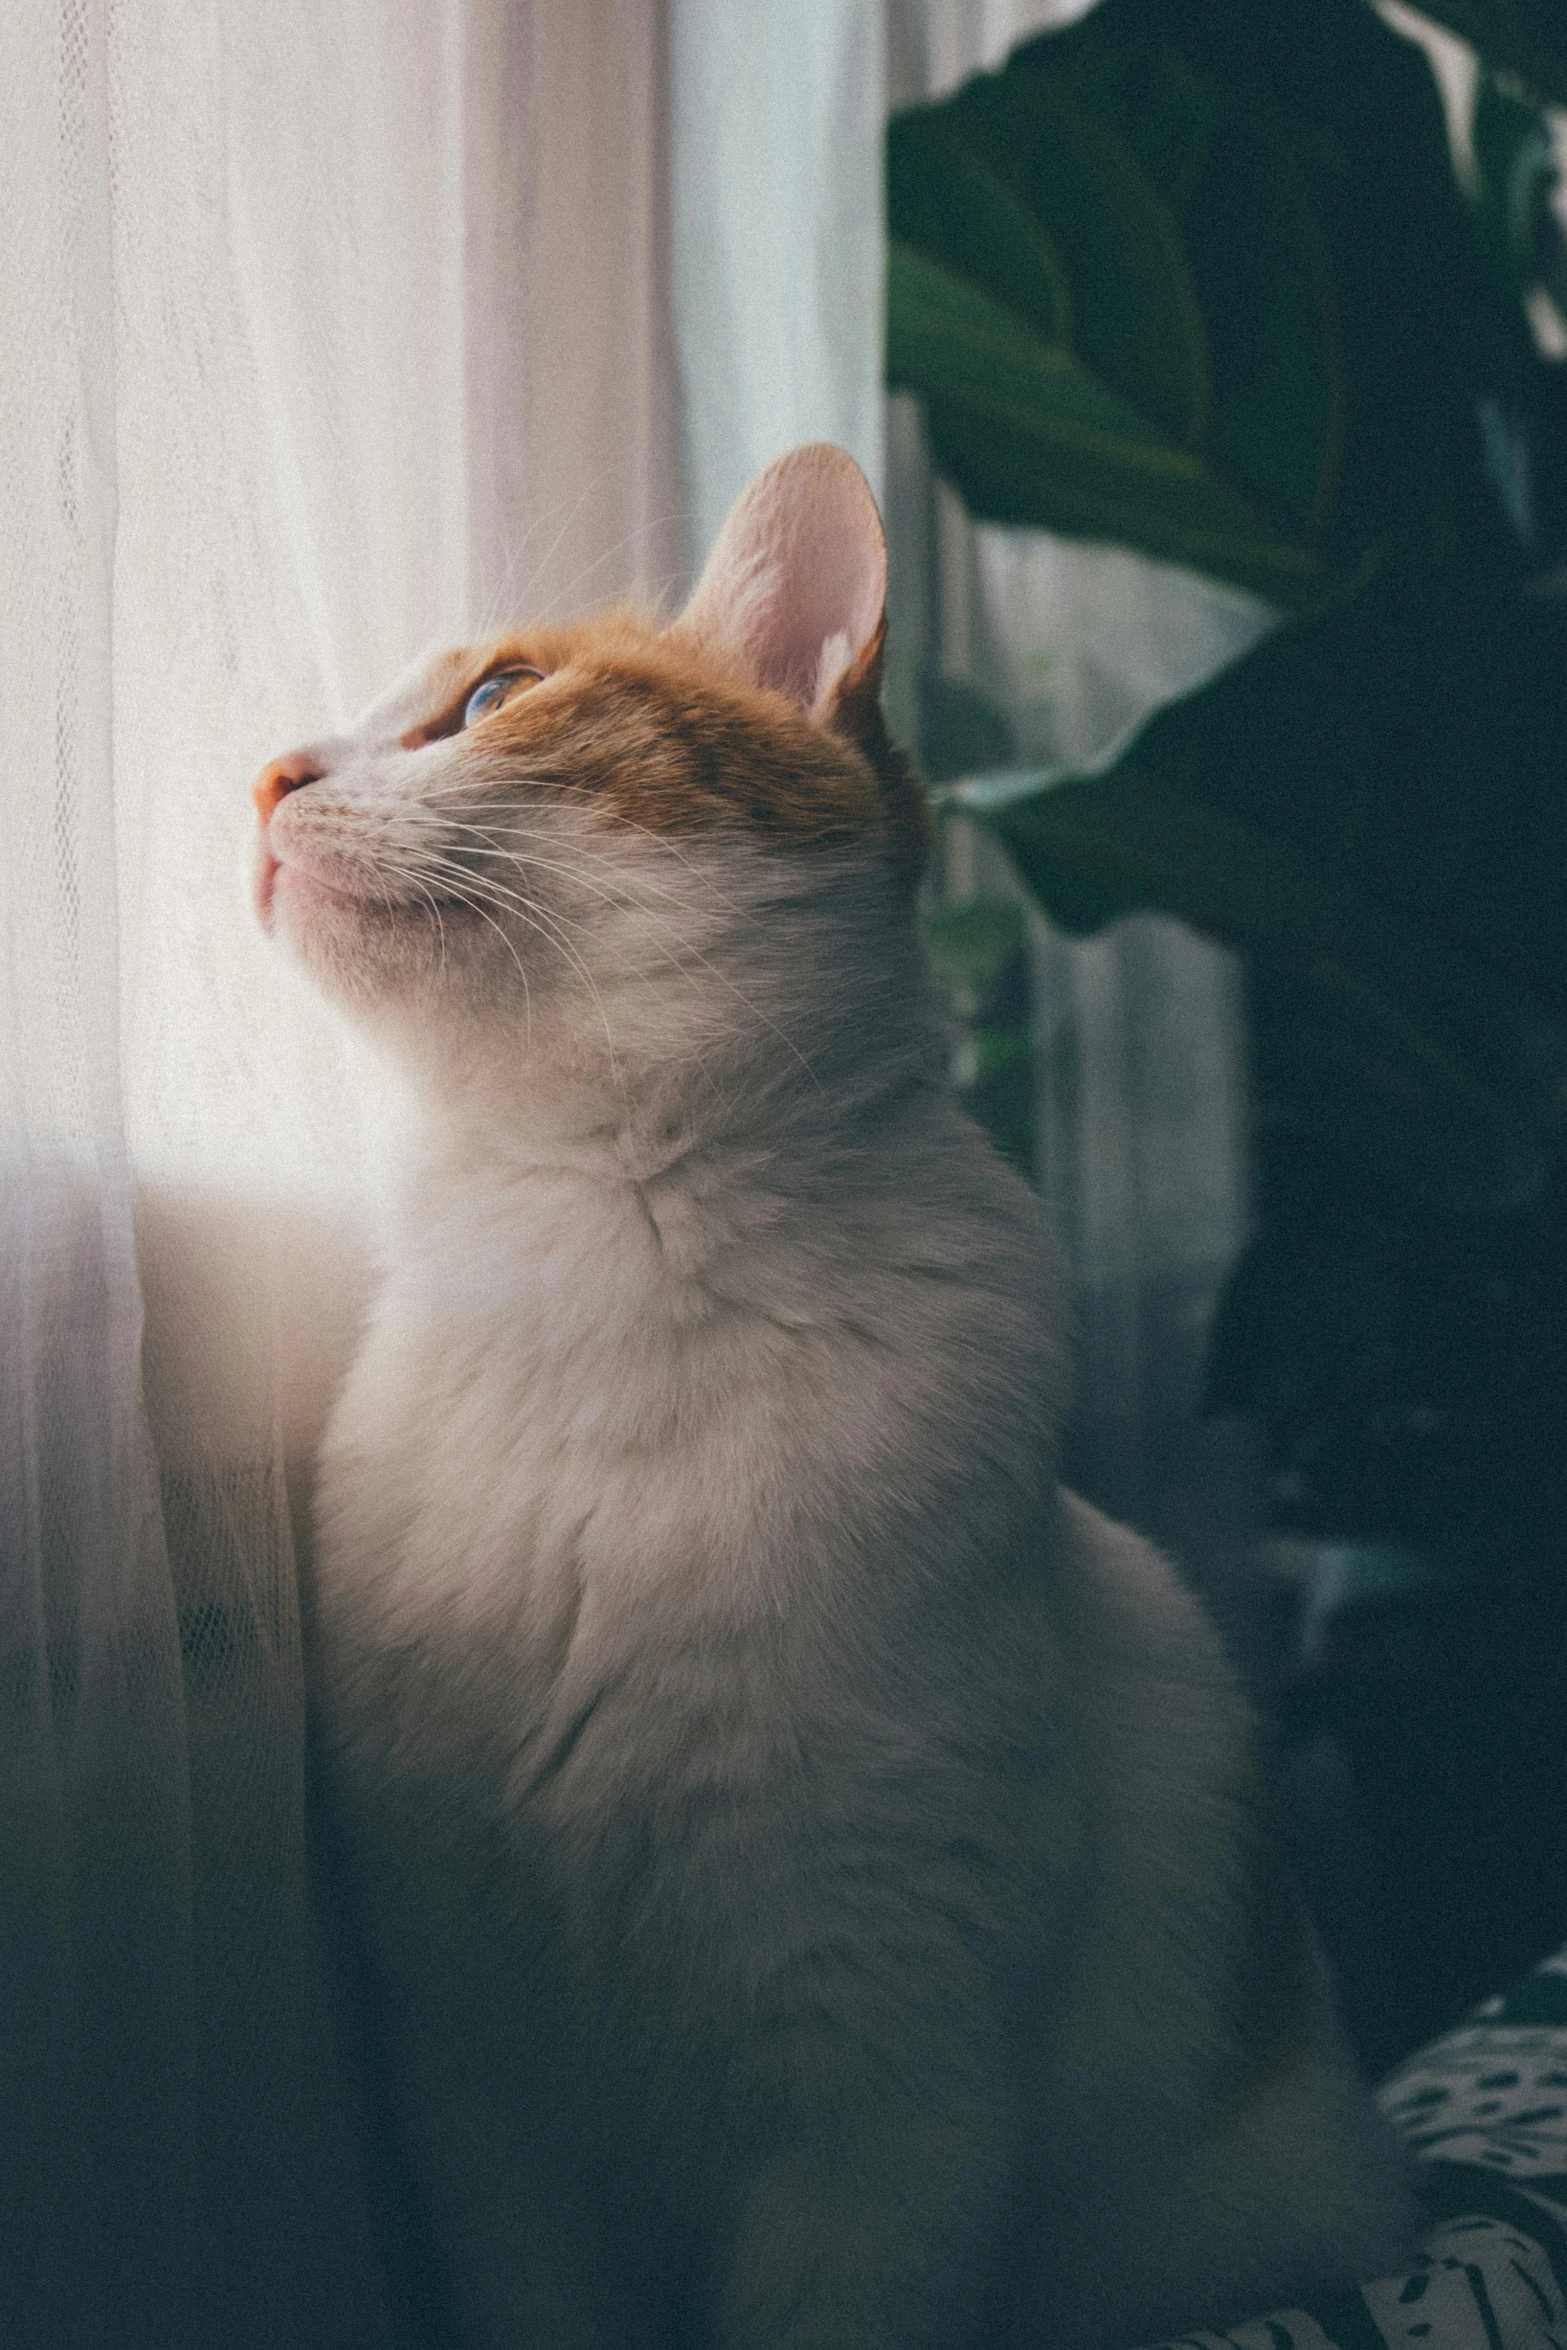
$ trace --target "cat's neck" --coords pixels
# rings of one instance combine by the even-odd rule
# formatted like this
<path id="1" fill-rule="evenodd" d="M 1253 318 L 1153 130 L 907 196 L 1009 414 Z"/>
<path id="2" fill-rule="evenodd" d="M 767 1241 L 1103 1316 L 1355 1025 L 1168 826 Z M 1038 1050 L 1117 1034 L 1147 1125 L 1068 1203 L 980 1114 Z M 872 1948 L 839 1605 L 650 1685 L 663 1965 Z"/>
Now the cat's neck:
<path id="1" fill-rule="evenodd" d="M 867 1171 L 888 1148 L 911 1094 L 928 1097 L 945 1084 L 946 1024 L 907 909 L 867 906 L 852 867 L 836 886 L 753 915 L 729 937 L 711 935 L 698 962 L 672 975 L 665 962 L 599 973 L 590 998 L 537 1003 L 520 1032 L 498 1036 L 482 1016 L 465 1028 L 406 1032 L 397 1040 L 409 1107 L 388 1156 L 405 1170 L 400 1212 L 407 1219 L 450 1223 L 456 1200 L 470 1212 L 567 1190 L 624 1187 L 662 1193 L 814 1192 L 826 1169 L 857 1159 Z"/>
<path id="2" fill-rule="evenodd" d="M 459 1279 L 475 1307 L 590 1279 L 595 1296 L 616 1285 L 624 1300 L 660 1298 L 678 1314 L 680 1288 L 755 1268 L 792 1291 L 800 1276 L 783 1268 L 807 1256 L 820 1266 L 833 1254 L 848 1204 L 862 1237 L 880 1198 L 912 1205 L 936 1173 L 955 1119 L 942 1068 L 943 1036 L 926 1007 L 914 1006 L 895 1034 L 866 1035 L 863 1051 L 823 1053 L 814 1067 L 781 1045 L 760 1085 L 753 1066 L 744 1087 L 726 1091 L 721 1068 L 695 1084 L 688 1073 L 590 1063 L 579 1070 L 519 1055 L 512 1075 L 498 1081 L 493 1062 L 472 1086 L 454 1059 L 407 1094 L 388 1145 L 388 1271 L 439 1264 L 443 1283 Z"/>

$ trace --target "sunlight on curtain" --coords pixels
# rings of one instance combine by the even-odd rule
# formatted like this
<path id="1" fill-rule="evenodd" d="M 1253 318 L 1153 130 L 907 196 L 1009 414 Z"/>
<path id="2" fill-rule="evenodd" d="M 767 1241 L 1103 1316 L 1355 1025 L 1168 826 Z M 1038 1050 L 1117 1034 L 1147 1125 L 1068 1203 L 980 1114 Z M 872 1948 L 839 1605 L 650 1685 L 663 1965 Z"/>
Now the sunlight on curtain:
<path id="1" fill-rule="evenodd" d="M 171 0 L 32 0 L 0 21 L 0 273 L 9 315 L 0 544 L 0 1724 L 0 2337 L 49 2344 L 376 2344 L 396 2337 L 328 2003 L 306 1864 L 303 1681 L 290 1472 L 306 1459 L 353 1324 L 371 1076 L 254 930 L 244 903 L 249 777 L 267 755 L 336 724 L 426 647 L 533 594 L 558 608 L 659 580 L 680 559 L 664 273 L 656 0 L 582 0 L 570 10 L 489 0 L 278 0 L 263 10 Z"/>
<path id="2" fill-rule="evenodd" d="M 5 463 L 0 478 L 0 722 L 4 735 L 0 812 L 0 1412 L 0 1948 L 0 2327 L 10 2339 L 82 2341 L 111 2318 L 117 2296 L 181 2253 L 181 2206 L 193 2186 L 178 2104 L 126 2094 L 116 1978 L 128 1967 L 149 1987 L 141 2061 L 155 2077 L 188 2077 L 190 1835 L 173 1602 L 135 1365 L 140 1331 L 117 1043 L 117 937 L 110 772 L 117 506 L 106 127 L 109 99 L 101 30 L 79 10 L 56 22 L 39 10 L 8 24 L 4 65 L 14 103 L 0 151 L 11 360 L 4 377 Z M 100 2161 L 124 2178 L 125 2193 L 80 2225 Z M 113 1919 L 109 1938 L 81 1927 Z"/>
<path id="3" fill-rule="evenodd" d="M 793 444 L 818 438 L 836 441 L 855 457 L 880 495 L 883 470 L 881 153 L 886 97 L 882 12 L 857 0 L 797 0 L 789 9 L 735 5 L 733 0 L 669 0 L 675 296 L 689 514 L 688 565 L 695 573 L 734 499 L 759 467 Z"/>

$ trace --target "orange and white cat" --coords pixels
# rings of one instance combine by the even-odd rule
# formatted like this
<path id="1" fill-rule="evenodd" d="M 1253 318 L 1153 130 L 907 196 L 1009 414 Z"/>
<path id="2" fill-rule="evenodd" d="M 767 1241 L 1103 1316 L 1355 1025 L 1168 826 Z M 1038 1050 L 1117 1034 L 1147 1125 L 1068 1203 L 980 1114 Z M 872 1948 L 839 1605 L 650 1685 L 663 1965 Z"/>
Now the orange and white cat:
<path id="1" fill-rule="evenodd" d="M 275 762 L 259 779 L 261 917 L 402 1073 L 380 1291 L 321 1459 L 312 1626 L 323 1732 L 390 1990 L 402 2124 L 466 2341 L 534 2350 L 959 2350 L 963 2344 L 1116 2345 L 1235 2317 L 1401 2258 L 1408 2214 L 1400 2161 L 1341 2052 L 1307 1935 L 1266 1849 L 1253 1725 L 1208 1622 L 1161 1557 L 1057 1486 L 1068 1299 L 1033 1198 L 957 1110 L 913 906 L 925 848 L 920 798 L 878 714 L 885 552 L 870 492 L 842 452 L 816 445 L 779 459 L 740 500 L 683 615 L 666 627 L 627 613 L 517 633 L 437 661 L 344 733 Z"/>

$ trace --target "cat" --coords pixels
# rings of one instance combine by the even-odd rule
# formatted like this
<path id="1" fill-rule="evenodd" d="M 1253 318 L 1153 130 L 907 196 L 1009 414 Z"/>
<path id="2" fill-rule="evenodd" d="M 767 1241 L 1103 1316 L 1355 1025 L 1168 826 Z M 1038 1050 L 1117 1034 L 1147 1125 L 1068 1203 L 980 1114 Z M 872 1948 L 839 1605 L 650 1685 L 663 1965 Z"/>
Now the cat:
<path id="1" fill-rule="evenodd" d="M 922 797 L 879 712 L 886 553 L 871 491 L 843 452 L 814 444 L 776 460 L 740 498 L 683 613 L 668 626 L 624 609 L 440 657 L 339 735 L 274 762 L 258 778 L 260 919 L 364 1032 L 388 1069 L 390 1210 L 376 1302 L 321 1451 L 309 1623 L 320 1732 L 387 1984 L 400 2123 L 465 2342 L 546 2350 L 954 2350 L 985 2343 L 1093 2350 L 1229 2320 L 1402 2260 L 1411 2210 L 1401 2160 L 1344 2056 L 1310 1938 L 1266 1843 L 1256 1731 L 1212 1628 L 1160 1554 L 1057 1486 L 1069 1304 L 1035 1198 L 958 1111 L 914 911 L 927 846 Z"/>

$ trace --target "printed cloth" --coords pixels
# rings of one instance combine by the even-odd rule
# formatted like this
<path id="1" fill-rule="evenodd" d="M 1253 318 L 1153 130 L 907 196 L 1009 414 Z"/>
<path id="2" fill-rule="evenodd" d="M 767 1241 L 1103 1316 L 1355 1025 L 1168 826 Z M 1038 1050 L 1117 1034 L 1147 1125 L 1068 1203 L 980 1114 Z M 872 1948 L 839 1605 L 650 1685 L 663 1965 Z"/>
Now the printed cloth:
<path id="1" fill-rule="evenodd" d="M 1339 2290 L 1303 2308 L 1285 2309 L 1227 2330 L 1181 2336 L 1178 2350 L 1567 2350 L 1567 1952 L 1564 1948 L 1507 1992 L 1484 2003 L 1459 2027 L 1405 2061 L 1379 2089 L 1378 2100 L 1417 2158 L 1420 2201 L 1429 2218 L 1417 2265 L 1407 2274 Z"/>

